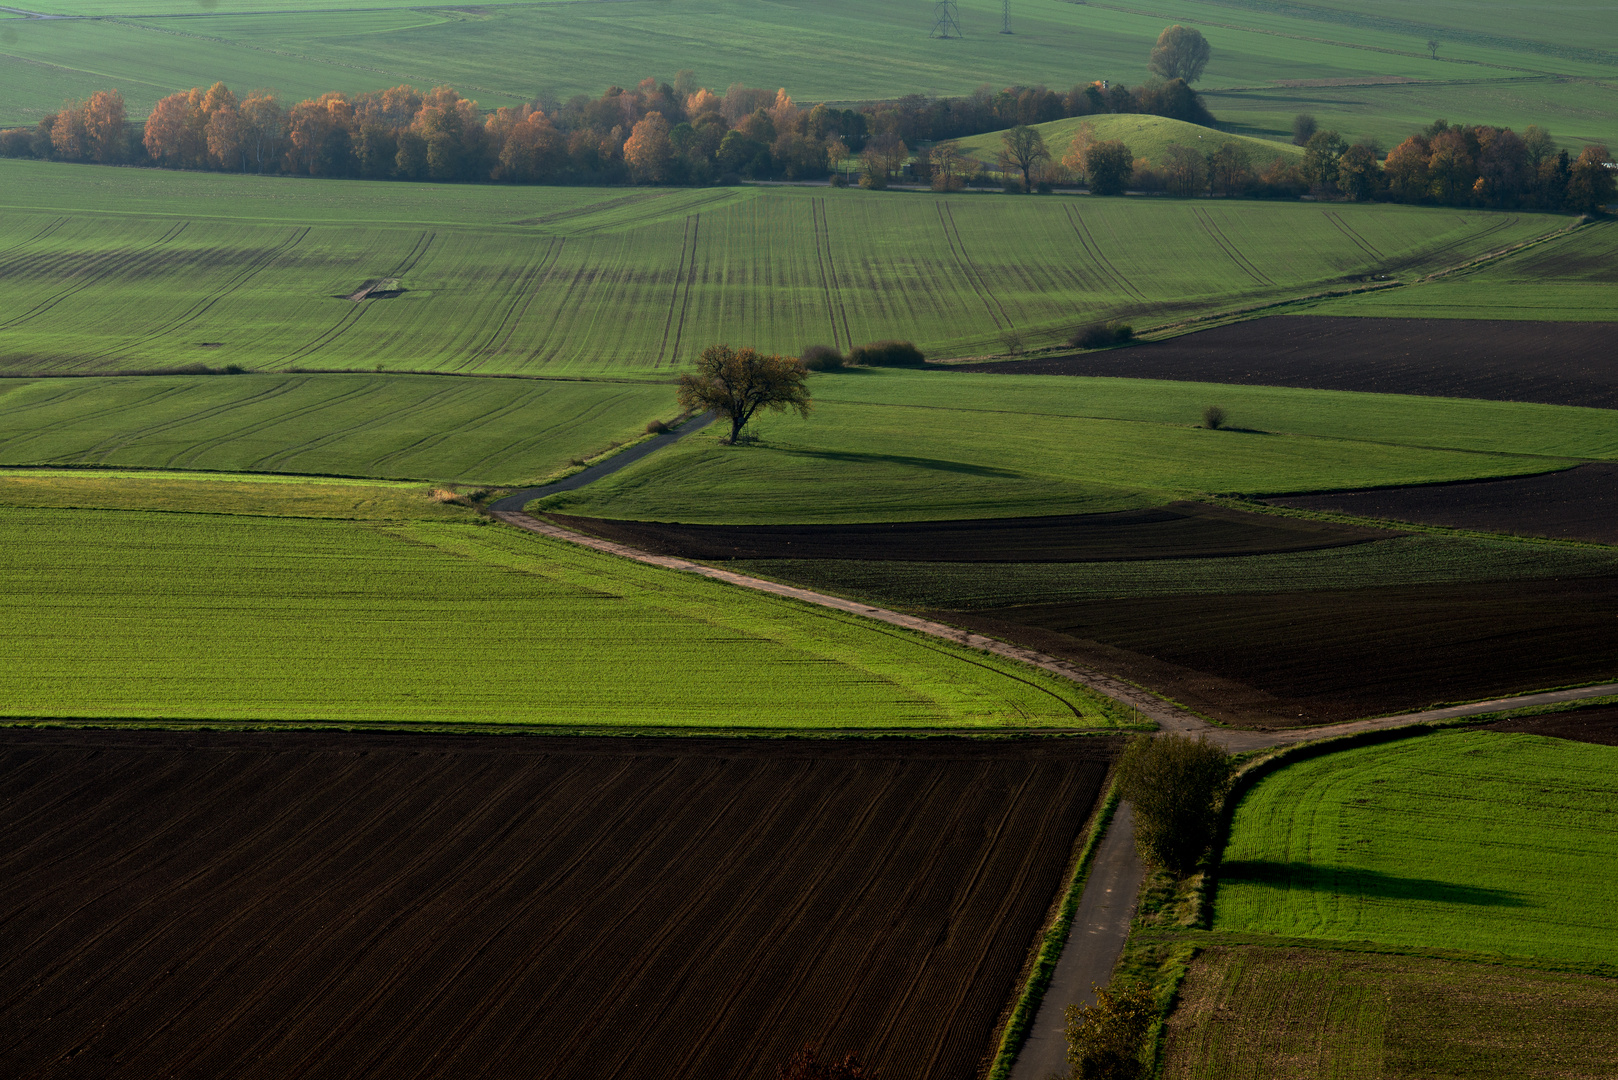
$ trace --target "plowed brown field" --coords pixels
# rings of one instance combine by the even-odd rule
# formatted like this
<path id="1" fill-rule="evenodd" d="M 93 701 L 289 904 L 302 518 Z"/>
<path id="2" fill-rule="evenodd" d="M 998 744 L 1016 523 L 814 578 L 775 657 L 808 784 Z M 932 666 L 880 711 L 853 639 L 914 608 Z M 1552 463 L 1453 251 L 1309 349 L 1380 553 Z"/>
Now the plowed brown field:
<path id="1" fill-rule="evenodd" d="M 0 731 L 0 1074 L 9 1077 L 285 1077 L 764 1078 L 806 1042 L 836 1056 L 855 1050 L 886 1077 L 971 1078 L 990 1052 L 993 1029 L 1059 884 L 1118 741 L 731 741 Z"/>
<path id="2" fill-rule="evenodd" d="M 960 370 L 1010 373 L 1124 377 L 1486 399 L 1611 408 L 1618 408 L 1618 363 L 1612 347 L 1612 324 L 1596 322 L 1539 322 L 1504 320 L 1401 319 L 1312 316 L 1272 316 L 1127 348 L 1067 356 L 960 366 Z"/>
<path id="3" fill-rule="evenodd" d="M 1264 554 L 1338 547 L 1395 536 L 1383 530 L 1264 515 L 1190 502 L 1180 502 L 1143 510 L 1063 516 L 952 521 L 770 526 L 694 525 L 545 515 L 559 525 L 663 555 L 703 560 L 758 559 L 822 559 L 975 562 L 1047 562 L 1120 561 Z"/>
<path id="4" fill-rule="evenodd" d="M 1460 483 L 1425 485 L 1270 499 L 1276 505 L 1456 528 L 1618 545 L 1618 464 L 1598 462 L 1558 472 L 1525 477 Z"/>
<path id="5" fill-rule="evenodd" d="M 1145 685 L 1218 720 L 1264 727 L 1296 727 L 1608 680 L 1618 675 L 1618 578 L 1583 578 L 1367 588 L 1267 594 L 1138 598 L 930 613 L 933 617 L 1080 662 Z"/>
<path id="6" fill-rule="evenodd" d="M 1518 732 L 1618 747 L 1618 705 L 1603 705 L 1546 714 L 1513 718 L 1486 725 L 1489 730 Z"/>

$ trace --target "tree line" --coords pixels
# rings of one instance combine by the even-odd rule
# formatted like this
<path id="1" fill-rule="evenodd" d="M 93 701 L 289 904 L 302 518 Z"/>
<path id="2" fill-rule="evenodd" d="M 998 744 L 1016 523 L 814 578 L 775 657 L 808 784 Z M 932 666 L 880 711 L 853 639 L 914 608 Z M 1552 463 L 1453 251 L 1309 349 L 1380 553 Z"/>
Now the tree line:
<path id="1" fill-rule="evenodd" d="M 422 93 L 407 85 L 354 96 L 333 92 L 287 105 L 271 91 L 255 90 L 241 98 L 222 82 L 165 96 L 139 126 L 130 125 L 121 93 L 111 89 L 65 105 L 33 127 L 0 131 L 0 156 L 227 171 L 379 179 L 599 184 L 706 184 L 729 179 L 805 179 L 826 177 L 850 156 L 863 155 L 864 172 L 896 175 L 920 144 L 1073 116 L 1136 111 L 1210 124 L 1212 117 L 1182 78 L 1160 81 L 1135 89 L 1103 82 L 1081 84 L 1062 94 L 1043 87 L 982 88 L 965 97 L 933 98 L 917 95 L 850 108 L 796 105 L 785 91 L 732 85 L 722 95 L 696 84 L 693 72 L 681 71 L 672 84 L 648 78 L 632 89 L 612 87 L 595 99 L 582 94 L 563 102 L 537 102 L 486 112 L 448 86 Z"/>
<path id="2" fill-rule="evenodd" d="M 1090 124 L 1082 124 L 1060 161 L 1049 152 L 1038 129 L 1019 126 L 1004 133 L 998 172 L 1008 188 L 1024 191 L 1047 190 L 1058 185 L 1087 184 L 1092 194 L 1117 195 L 1129 190 L 1162 192 L 1180 196 L 1314 197 L 1497 208 L 1523 208 L 1592 213 L 1614 200 L 1618 177 L 1606 145 L 1587 145 L 1576 158 L 1557 148 L 1549 132 L 1532 124 L 1521 135 L 1506 127 L 1452 125 L 1441 119 L 1398 145 L 1383 159 L 1374 141 L 1349 144 L 1336 131 L 1318 131 L 1309 117 L 1299 117 L 1297 141 L 1305 148 L 1301 159 L 1278 155 L 1266 164 L 1257 162 L 1250 144 L 1230 140 L 1207 150 L 1170 144 L 1155 162 L 1137 158 L 1123 141 L 1097 139 Z M 934 188 L 960 187 L 973 170 L 950 147 L 935 147 L 929 161 Z"/>

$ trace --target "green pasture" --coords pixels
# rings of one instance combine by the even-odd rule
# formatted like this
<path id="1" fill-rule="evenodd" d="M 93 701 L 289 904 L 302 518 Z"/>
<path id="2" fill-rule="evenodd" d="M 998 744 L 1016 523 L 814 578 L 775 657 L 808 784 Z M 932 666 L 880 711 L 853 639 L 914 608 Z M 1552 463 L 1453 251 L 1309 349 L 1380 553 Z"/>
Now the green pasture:
<path id="1" fill-rule="evenodd" d="M 652 569 L 472 518 L 396 520 L 397 505 L 379 505 L 386 518 L 353 521 L 263 517 L 261 503 L 242 514 L 7 508 L 0 510 L 0 568 L 8 585 L 0 602 L 0 696 L 7 717 L 294 722 L 461 722 L 630 727 L 847 728 L 1109 726 L 1107 707 L 1071 683 L 945 643 L 698 578 Z"/>
<path id="2" fill-rule="evenodd" d="M 155 470 L 129 471 L 94 469 L 0 469 L 0 516 L 12 508 L 108 510 L 158 510 L 163 512 L 305 518 L 329 518 L 364 521 L 467 520 L 468 506 L 440 496 L 452 493 L 420 484 L 336 478 L 217 473 L 205 475 Z"/>
<path id="3" fill-rule="evenodd" d="M 1618 963 L 1618 910 L 1611 904 L 1618 878 L 1618 749 L 1529 735 L 1479 731 L 1444 733 L 1332 754 L 1286 766 L 1254 786 L 1237 807 L 1221 869 L 1214 921 L 1215 930 L 1254 931 L 1285 936 L 1447 949 L 1592 964 Z"/>
<path id="4" fill-rule="evenodd" d="M 963 610 L 1030 604 L 1051 604 L 1132 597 L 1191 596 L 1264 593 L 1609 575 L 1618 573 L 1618 551 L 1590 546 L 1419 534 L 1324 550 L 1220 558 L 1060 563 L 970 563 L 837 560 L 740 560 L 724 564 L 729 568 L 889 606 Z"/>
<path id="5" fill-rule="evenodd" d="M 588 487 L 541 501 L 543 509 L 590 516 L 686 522 L 815 522 L 966 518 L 1095 512 L 1154 505 L 1174 494 L 1261 493 L 1352 488 L 1550 471 L 1578 458 L 1618 457 L 1618 416 L 1607 410 L 1325 391 L 1052 376 L 977 375 L 954 372 L 855 371 L 814 378 L 815 409 L 808 420 L 771 416 L 757 425 L 764 444 L 728 448 L 713 428 Z M 1235 430 L 1202 430 L 1201 409 L 1210 403 L 1226 408 Z"/>
<path id="6" fill-rule="evenodd" d="M 31 374 L 129 371 L 199 363 L 278 371 L 300 368 L 666 377 L 711 342 L 726 341 L 795 354 L 810 343 L 841 345 L 902 336 L 940 357 L 1000 353 L 1011 330 L 1029 345 L 1055 344 L 1090 319 L 1127 315 L 1140 327 L 1358 284 L 1374 276 L 1413 277 L 1564 228 L 1565 217 L 1400 207 L 966 195 L 801 188 L 635 189 L 513 188 L 194 174 L 0 160 L 0 371 Z M 379 276 L 401 279 L 403 295 L 354 303 L 345 297 Z"/>
<path id="7" fill-rule="evenodd" d="M 1234 134 L 1170 118 L 1136 114 L 1107 114 L 1095 116 L 1064 119 L 1036 125 L 1053 159 L 1060 161 L 1067 153 L 1075 137 L 1084 126 L 1088 124 L 1096 141 L 1118 140 L 1126 143 L 1135 158 L 1161 165 L 1166 149 L 1172 145 L 1184 145 L 1208 153 L 1227 143 L 1233 143 L 1249 151 L 1253 165 L 1262 167 L 1276 158 L 1301 159 L 1303 150 L 1293 145 Z M 957 140 L 956 144 L 962 152 L 988 165 L 994 165 L 1004 145 L 1003 133 L 995 132 Z"/>
<path id="8" fill-rule="evenodd" d="M 1515 255 L 1408 289 L 1322 301 L 1311 308 L 1320 314 L 1373 316 L 1592 321 L 1618 321 L 1618 224 L 1606 220 L 1579 228 L 1568 237 L 1527 249 Z"/>
<path id="9" fill-rule="evenodd" d="M 44 9 L 91 19 L 6 20 L 0 43 L 0 123 L 30 123 L 65 99 L 117 85 L 140 115 L 162 94 L 223 79 L 241 87 L 272 86 L 293 97 L 315 96 L 327 90 L 365 91 L 410 81 L 421 87 L 449 83 L 491 108 L 546 95 L 563 98 L 692 68 L 703 82 L 719 90 L 735 82 L 788 89 L 797 99 L 847 101 L 925 94 L 966 94 L 978 87 L 1042 83 L 1061 88 L 1092 78 L 1141 83 L 1152 41 L 1174 21 L 1199 27 L 1215 49 L 1202 83 L 1220 120 L 1283 142 L 1292 112 L 1312 110 L 1351 136 L 1402 137 L 1409 125 L 1411 85 L 1427 94 L 1421 103 L 1475 121 L 1546 124 L 1575 137 L 1614 139 L 1613 111 L 1591 113 L 1615 57 L 1612 35 L 1588 0 L 1546 11 L 1501 3 L 1426 5 L 1418 12 L 1384 1 L 1371 11 L 1319 4 L 1278 4 L 1229 0 L 1160 0 L 1152 5 L 1019 0 L 1010 35 L 1000 34 L 1000 5 L 992 0 L 962 0 L 960 40 L 931 40 L 932 0 L 906 0 L 875 6 L 851 0 L 790 0 L 766 5 L 739 0 L 627 0 L 615 3 L 522 3 L 477 7 L 409 8 L 400 0 L 354 5 L 346 0 L 296 0 L 267 9 L 255 0 L 49 0 Z M 1423 42 L 1434 35 L 1443 41 L 1439 61 L 1430 60 Z M 1250 88 L 1279 90 L 1277 98 L 1249 97 Z M 1524 101 L 1521 82 L 1541 80 Z"/>
<path id="10" fill-rule="evenodd" d="M 1232 1080 L 1295 1075 L 1300 1061 L 1317 1077 L 1405 1080 L 1546 1080 L 1570 1076 L 1603 1076 L 1618 1057 L 1618 1023 L 1610 1006 L 1616 988 L 1612 979 L 1436 958 L 1252 946 L 1216 946 L 1199 953 L 1179 991 L 1177 1005 L 1165 1028 L 1164 1080 Z"/>
<path id="11" fill-rule="evenodd" d="M 435 376 L 305 374 L 0 380 L 0 465 L 110 465 L 153 468 L 412 478 L 494 484 L 521 484 L 544 478 L 642 433 L 649 421 L 677 413 L 669 388 L 658 384 Z"/>

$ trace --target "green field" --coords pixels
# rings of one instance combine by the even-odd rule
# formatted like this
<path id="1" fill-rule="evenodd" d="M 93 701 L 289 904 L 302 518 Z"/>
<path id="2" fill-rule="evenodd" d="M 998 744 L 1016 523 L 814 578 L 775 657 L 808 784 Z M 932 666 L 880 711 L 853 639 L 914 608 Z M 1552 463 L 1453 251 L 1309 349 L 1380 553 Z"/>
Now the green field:
<path id="1" fill-rule="evenodd" d="M 1192 965 L 1166 1032 L 1164 1080 L 1239 1080 L 1298 1075 L 1301 1062 L 1310 1076 L 1360 1080 L 1555 1080 L 1562 1077 L 1610 1077 L 1612 1061 L 1618 1060 L 1618 1025 L 1610 1005 L 1617 988 L 1611 979 L 1448 960 L 1315 950 L 1220 946 L 1203 951 Z"/>
<path id="2" fill-rule="evenodd" d="M 249 375 L 0 380 L 0 465 L 85 465 L 412 478 L 518 485 L 544 478 L 607 448 L 610 442 L 639 438 L 649 421 L 676 413 L 668 388 L 656 384 L 373 375 Z"/>
<path id="3" fill-rule="evenodd" d="M 1117 140 L 1126 143 L 1135 159 L 1145 158 L 1154 164 L 1162 164 L 1163 154 L 1170 145 L 1191 146 L 1206 154 L 1225 143 L 1234 143 L 1248 150 L 1254 165 L 1262 167 L 1276 158 L 1302 159 L 1303 149 L 1292 145 L 1232 134 L 1170 118 L 1133 114 L 1109 114 L 1065 119 L 1037 125 L 1054 160 L 1060 161 L 1067 153 L 1074 138 L 1085 124 L 1090 126 L 1097 141 Z M 963 152 L 987 165 L 994 166 L 1004 145 L 1002 133 L 995 132 L 961 139 L 956 143 Z"/>
<path id="4" fill-rule="evenodd" d="M 817 377 L 811 385 L 817 404 L 809 420 L 770 417 L 760 424 L 764 446 L 722 447 L 718 432 L 704 432 L 589 487 L 542 501 L 541 508 L 586 516 L 689 522 L 793 522 L 970 518 L 1111 511 L 1158 504 L 1172 494 L 1233 492 L 1256 493 L 1347 488 L 1549 471 L 1573 458 L 1618 458 L 1618 417 L 1608 410 L 1321 391 L 1128 380 L 935 372 L 859 371 Z M 1236 430 L 1207 431 L 1198 426 L 1204 405 L 1222 404 Z"/>
<path id="5" fill-rule="evenodd" d="M 1246 132 L 1284 140 L 1292 114 L 1310 110 L 1351 137 L 1374 135 L 1389 145 L 1436 115 L 1514 125 L 1547 124 L 1573 146 L 1584 140 L 1618 141 L 1618 94 L 1607 80 L 1618 48 L 1604 8 L 1588 0 L 1532 10 L 1498 0 L 1440 6 L 1276 4 L 1251 0 L 1156 0 L 1150 5 L 1021 0 L 1013 14 L 1013 35 L 999 35 L 1000 5 L 991 0 L 962 0 L 962 40 L 930 40 L 931 0 L 875 6 L 850 0 L 708 0 L 628 0 L 616 3 L 541 3 L 409 9 L 398 0 L 369 3 L 299 0 L 268 9 L 252 0 L 52 0 L 44 9 L 96 20 L 0 20 L 0 123 L 30 123 L 62 101 L 114 84 L 140 115 L 162 94 L 221 79 L 304 98 L 332 89 L 357 92 L 408 82 L 424 87 L 448 82 L 489 108 L 547 95 L 563 98 L 689 68 L 718 90 L 734 82 L 786 88 L 799 100 L 862 100 L 914 93 L 968 94 L 979 85 L 1047 84 L 1062 88 L 1091 78 L 1141 83 L 1151 43 L 1164 26 L 1179 21 L 1202 29 L 1215 51 L 1202 83 L 1216 116 Z M 1441 39 L 1440 60 L 1430 60 L 1423 43 L 1429 36 Z"/>
<path id="6" fill-rule="evenodd" d="M 1399 317 L 1612 321 L 1618 313 L 1618 224 L 1606 221 L 1582 227 L 1566 238 L 1525 250 L 1507 258 L 1412 288 L 1324 301 L 1310 308 L 1318 314 Z"/>
<path id="7" fill-rule="evenodd" d="M 98 510 L 138 510 L 185 513 L 303 518 L 330 518 L 359 521 L 467 520 L 466 505 L 433 496 L 436 489 L 420 484 L 336 478 L 172 472 L 155 470 L 127 471 L 93 469 L 0 469 L 0 508 L 42 508 Z"/>
<path id="8" fill-rule="evenodd" d="M 355 520 L 268 517 L 276 485 L 255 481 L 223 499 L 238 514 L 10 508 L 0 511 L 0 569 L 8 585 L 0 605 L 0 693 L 7 717 L 167 720 L 467 722 L 658 728 L 1025 728 L 1111 725 L 1104 706 L 1072 683 L 1005 661 L 884 626 L 693 577 L 652 569 L 475 519 L 445 520 L 446 506 L 412 501 L 392 487 L 367 498 L 351 486 L 283 484 L 288 512 L 334 514 Z M 0 480 L 0 501 L 134 504 L 134 493 L 105 476 L 66 496 Z M 147 505 L 180 506 L 198 494 L 160 476 Z"/>
<path id="9" fill-rule="evenodd" d="M 739 560 L 726 563 L 728 568 L 891 606 L 959 610 L 1121 598 L 1269 593 L 1407 585 L 1608 575 L 1618 573 L 1618 552 L 1606 548 L 1555 543 L 1442 536 L 1403 536 L 1383 541 L 1312 551 L 1232 557 L 1101 562 L 1041 563 L 921 562 L 838 560 Z"/>
<path id="10" fill-rule="evenodd" d="M 1238 805 L 1222 864 L 1213 927 L 1287 936 L 1457 950 L 1589 964 L 1618 963 L 1618 912 L 1612 904 L 1618 873 L 1618 749 L 1536 736 L 1481 731 L 1444 733 L 1331 754 L 1287 766 L 1259 782 Z"/>
<path id="11" fill-rule="evenodd" d="M 660 377 L 720 339 L 794 354 L 813 342 L 841 345 L 902 336 L 943 357 L 999 353 L 1003 333 L 1015 329 L 1028 345 L 1056 344 L 1087 320 L 1128 313 L 1141 326 L 1359 283 L 1374 275 L 1411 278 L 1565 227 L 1566 217 L 1375 206 L 1103 200 L 766 188 L 628 190 L 435 185 L 180 173 L 0 160 L 0 370 L 29 374 L 134 370 L 200 363 L 279 371 L 300 368 Z M 357 303 L 343 298 L 378 276 L 401 279 L 403 295 Z"/>

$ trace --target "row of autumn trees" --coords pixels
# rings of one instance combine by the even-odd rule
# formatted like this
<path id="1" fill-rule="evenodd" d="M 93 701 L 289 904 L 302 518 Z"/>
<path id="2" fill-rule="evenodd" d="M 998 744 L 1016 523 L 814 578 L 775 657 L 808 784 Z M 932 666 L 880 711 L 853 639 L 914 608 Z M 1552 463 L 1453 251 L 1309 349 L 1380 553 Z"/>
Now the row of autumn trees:
<path id="1" fill-rule="evenodd" d="M 912 96 L 853 109 L 796 106 L 785 91 L 732 86 L 722 95 L 697 85 L 691 72 L 681 72 L 672 84 L 646 79 L 629 91 L 614 86 L 597 99 L 582 95 L 548 107 L 532 104 L 486 112 L 448 86 L 423 94 L 408 86 L 353 96 L 334 92 L 286 106 L 270 91 L 254 91 L 241 99 L 221 82 L 160 99 L 138 133 L 129 133 L 122 96 L 114 89 L 68 105 L 36 126 L 0 132 L 0 155 L 231 171 L 280 172 L 313 176 L 539 183 L 709 183 L 729 177 L 800 179 L 826 176 L 848 156 L 874 150 L 884 161 L 903 164 L 918 144 L 1068 117 L 1108 112 L 1146 112 L 1199 122 L 1212 122 L 1199 98 L 1178 78 L 1135 89 L 1095 82 L 1061 93 L 1042 88 L 981 89 L 958 99 Z"/>

